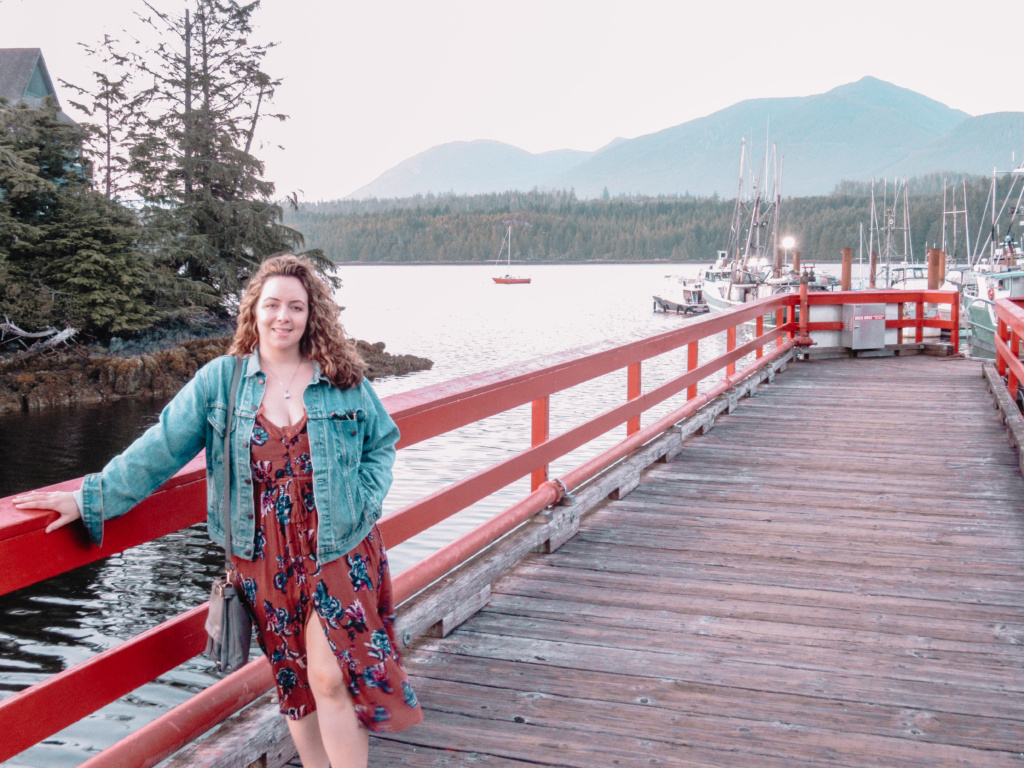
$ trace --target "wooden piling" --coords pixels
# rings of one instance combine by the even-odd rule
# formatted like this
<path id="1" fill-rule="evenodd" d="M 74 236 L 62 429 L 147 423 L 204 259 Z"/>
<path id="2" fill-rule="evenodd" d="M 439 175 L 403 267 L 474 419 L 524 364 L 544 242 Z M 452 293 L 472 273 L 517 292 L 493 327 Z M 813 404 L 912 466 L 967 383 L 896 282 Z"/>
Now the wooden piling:
<path id="1" fill-rule="evenodd" d="M 851 290 L 852 284 L 852 248 L 842 248 L 842 257 L 841 290 L 846 291 Z"/>
<path id="2" fill-rule="evenodd" d="M 928 290 L 938 290 L 940 283 L 939 273 L 940 265 L 940 250 L 933 248 L 928 250 Z"/>

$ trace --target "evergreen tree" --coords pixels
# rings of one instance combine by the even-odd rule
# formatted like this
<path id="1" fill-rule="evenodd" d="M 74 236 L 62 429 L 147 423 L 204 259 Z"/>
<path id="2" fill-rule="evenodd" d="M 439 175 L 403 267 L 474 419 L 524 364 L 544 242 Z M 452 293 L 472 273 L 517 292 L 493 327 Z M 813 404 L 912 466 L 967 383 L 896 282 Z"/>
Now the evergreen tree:
<path id="1" fill-rule="evenodd" d="M 104 340 L 114 334 L 144 329 L 152 324 L 152 312 L 144 297 L 148 272 L 143 260 L 135 249 L 139 235 L 139 227 L 133 212 L 99 194 L 83 188 L 63 190 L 58 196 L 54 220 L 34 247 L 45 256 L 42 272 L 43 280 L 56 291 L 65 321 L 75 327 L 89 329 Z"/>
<path id="2" fill-rule="evenodd" d="M 172 301 L 220 307 L 224 297 L 236 296 L 260 262 L 274 253 L 299 250 L 305 240 L 299 232 L 282 224 L 282 208 L 274 199 L 275 184 L 263 178 L 264 164 L 251 153 L 257 128 L 263 118 L 285 119 L 265 111 L 280 81 L 263 72 L 262 61 L 272 45 L 251 43 L 251 18 L 259 3 L 240 4 L 234 0 L 195 0 L 194 8 L 177 17 L 145 4 L 152 14 L 143 20 L 162 37 L 152 58 L 139 57 L 135 63 L 142 78 L 153 84 L 140 95 L 147 117 L 134 138 L 130 153 L 139 193 L 145 204 L 144 220 L 150 248 L 160 269 L 179 278 Z M 330 265 L 319 250 L 305 253 L 325 269 Z"/>
<path id="3" fill-rule="evenodd" d="M 92 72 L 95 83 L 93 90 L 62 80 L 61 84 L 77 94 L 82 100 L 69 102 L 97 122 L 83 126 L 90 132 L 85 151 L 92 159 L 98 186 L 108 199 L 123 199 L 131 188 L 130 163 L 127 148 L 132 144 L 142 116 L 140 98 L 132 89 L 136 69 L 132 64 L 134 54 L 119 53 L 120 42 L 105 34 L 102 43 L 95 47 L 82 44 L 83 49 L 102 64 L 102 69 Z"/>
<path id="4" fill-rule="evenodd" d="M 38 109 L 0 104 L 0 272 L 0 296 L 5 314 L 16 324 L 27 329 L 69 324 L 89 336 L 104 338 L 114 331 L 142 328 L 150 325 L 150 311 L 141 295 L 147 276 L 142 257 L 133 251 L 140 232 L 133 213 L 90 189 L 89 166 L 82 156 L 81 146 L 86 134 L 82 128 L 62 118 L 56 104 L 51 100 Z"/>

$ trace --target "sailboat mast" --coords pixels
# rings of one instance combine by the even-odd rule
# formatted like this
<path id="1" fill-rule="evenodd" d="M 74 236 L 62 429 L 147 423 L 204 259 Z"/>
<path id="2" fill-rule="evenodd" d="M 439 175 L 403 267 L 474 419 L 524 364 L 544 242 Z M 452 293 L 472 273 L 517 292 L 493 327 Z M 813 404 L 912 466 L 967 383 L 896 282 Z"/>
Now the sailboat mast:
<path id="1" fill-rule="evenodd" d="M 969 251 L 970 247 L 969 224 L 967 198 L 966 179 L 962 177 L 963 198 L 965 221 L 965 250 Z M 970 252 L 967 253 L 969 264 L 970 262 Z"/>
<path id="2" fill-rule="evenodd" d="M 996 210 L 997 183 L 996 174 L 996 169 L 994 166 L 991 187 L 992 211 L 992 220 L 990 242 L 990 263 L 994 264 L 995 256 L 995 241 L 998 235 L 997 222 L 998 218 Z"/>

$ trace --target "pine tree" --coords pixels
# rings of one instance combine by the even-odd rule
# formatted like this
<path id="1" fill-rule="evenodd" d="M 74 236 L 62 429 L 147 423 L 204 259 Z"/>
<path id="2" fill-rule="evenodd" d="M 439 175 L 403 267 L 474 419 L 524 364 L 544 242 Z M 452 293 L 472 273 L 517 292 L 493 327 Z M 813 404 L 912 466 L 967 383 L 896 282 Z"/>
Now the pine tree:
<path id="1" fill-rule="evenodd" d="M 140 230 L 133 212 L 102 195 L 83 188 L 63 190 L 58 194 L 56 217 L 36 246 L 46 257 L 42 272 L 43 280 L 57 292 L 66 322 L 76 327 L 89 329 L 92 334 L 105 339 L 116 333 L 145 329 L 152 324 L 152 312 L 145 299 L 148 272 L 144 262 L 135 250 Z"/>
<path id="2" fill-rule="evenodd" d="M 189 282 L 178 286 L 177 300 L 221 307 L 224 298 L 237 295 L 261 260 L 283 251 L 297 252 L 305 240 L 299 232 L 282 224 L 282 206 L 274 200 L 275 184 L 263 178 L 264 164 L 251 153 L 260 120 L 285 118 L 265 111 L 280 81 L 262 71 L 263 58 L 273 45 L 252 43 L 251 17 L 260 3 L 240 4 L 234 0 L 195 0 L 194 8 L 177 17 L 145 4 L 152 14 L 143 20 L 162 37 L 153 57 L 135 60 L 140 73 L 152 85 L 141 94 L 147 117 L 130 150 L 139 193 L 145 204 L 144 221 L 156 262 L 165 271 Z M 305 253 L 325 269 L 330 265 L 319 250 Z"/>
<path id="3" fill-rule="evenodd" d="M 61 118 L 56 104 L 51 99 L 40 108 L 0 106 L 0 264 L 3 274 L 0 291 L 6 317 L 26 329 L 69 324 L 90 337 L 104 338 L 114 331 L 144 328 L 151 324 L 151 312 L 143 296 L 147 275 L 144 258 L 134 250 L 141 231 L 133 213 L 90 189 L 90 167 L 80 151 L 86 133 L 81 127 Z"/>
<path id="4" fill-rule="evenodd" d="M 92 90 L 61 79 L 61 85 L 79 95 L 80 101 L 69 100 L 71 104 L 97 122 L 83 125 L 90 133 L 85 150 L 92 160 L 100 189 L 108 199 L 123 199 L 131 191 L 130 160 L 127 149 L 132 143 L 142 117 L 140 97 L 132 88 L 137 68 L 132 65 L 136 54 L 120 52 L 121 42 L 105 34 L 103 41 L 97 46 L 82 45 L 88 54 L 99 61 L 103 68 L 93 72 L 94 86 Z"/>

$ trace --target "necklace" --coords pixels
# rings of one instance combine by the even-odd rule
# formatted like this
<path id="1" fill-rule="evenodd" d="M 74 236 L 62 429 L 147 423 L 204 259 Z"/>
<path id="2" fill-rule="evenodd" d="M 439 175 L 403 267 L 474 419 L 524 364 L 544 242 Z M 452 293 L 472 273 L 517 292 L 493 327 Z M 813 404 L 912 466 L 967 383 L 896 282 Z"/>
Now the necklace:
<path id="1" fill-rule="evenodd" d="M 284 389 L 284 398 L 289 400 L 291 396 L 290 392 L 290 388 L 294 380 L 302 366 L 303 363 L 300 359 L 300 362 L 296 368 L 287 386 L 280 377 L 268 367 L 267 368 L 268 372 L 281 383 Z"/>

